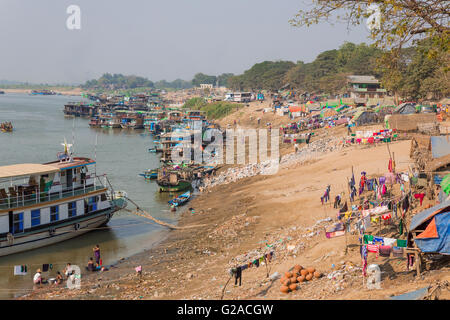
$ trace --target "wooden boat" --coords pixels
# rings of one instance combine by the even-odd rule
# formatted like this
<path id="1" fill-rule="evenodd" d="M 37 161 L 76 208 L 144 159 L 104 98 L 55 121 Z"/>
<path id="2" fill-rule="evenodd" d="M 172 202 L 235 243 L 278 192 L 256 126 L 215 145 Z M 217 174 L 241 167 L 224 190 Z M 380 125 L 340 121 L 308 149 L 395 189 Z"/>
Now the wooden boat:
<path id="1" fill-rule="evenodd" d="M 13 127 L 11 122 L 4 122 L 0 124 L 0 130 L 3 132 L 11 132 L 13 131 Z"/>
<path id="2" fill-rule="evenodd" d="M 0 166 L 0 256 L 4 256 L 50 245 L 78 236 L 107 224 L 115 212 L 126 206 L 126 200 L 122 197 L 117 199 L 105 176 L 100 177 L 94 172 L 89 171 L 88 167 L 93 166 L 96 162 L 88 158 L 73 157 L 65 145 L 65 153 L 58 153 L 58 160 L 43 164 L 28 163 L 4 166 Z"/>
<path id="3" fill-rule="evenodd" d="M 188 202 L 191 196 L 191 192 L 189 191 L 169 201 L 168 202 L 170 206 L 176 207 L 180 206 Z"/>
<path id="4" fill-rule="evenodd" d="M 184 180 L 180 180 L 175 184 L 165 183 L 157 182 L 160 187 L 160 192 L 176 192 L 183 191 L 187 189 L 191 188 L 191 182 Z"/>
<path id="5" fill-rule="evenodd" d="M 146 179 L 151 179 L 149 180 L 157 179 L 158 175 L 158 169 L 150 169 L 146 171 L 143 173 L 138 174 Z"/>

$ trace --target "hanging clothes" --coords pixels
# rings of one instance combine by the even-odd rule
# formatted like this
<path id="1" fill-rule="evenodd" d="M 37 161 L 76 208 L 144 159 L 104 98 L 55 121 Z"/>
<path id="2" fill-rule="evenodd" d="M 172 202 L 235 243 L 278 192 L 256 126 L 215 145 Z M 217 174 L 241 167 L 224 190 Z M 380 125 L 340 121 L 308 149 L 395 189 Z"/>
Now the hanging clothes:
<path id="1" fill-rule="evenodd" d="M 26 275 L 27 273 L 27 266 L 25 265 L 17 265 L 15 266 L 14 267 L 14 275 Z"/>
<path id="2" fill-rule="evenodd" d="M 414 198 L 417 199 L 421 200 L 420 201 L 420 206 L 422 206 L 422 203 L 425 196 L 425 193 L 419 193 L 417 194 L 418 193 L 414 194 Z"/>

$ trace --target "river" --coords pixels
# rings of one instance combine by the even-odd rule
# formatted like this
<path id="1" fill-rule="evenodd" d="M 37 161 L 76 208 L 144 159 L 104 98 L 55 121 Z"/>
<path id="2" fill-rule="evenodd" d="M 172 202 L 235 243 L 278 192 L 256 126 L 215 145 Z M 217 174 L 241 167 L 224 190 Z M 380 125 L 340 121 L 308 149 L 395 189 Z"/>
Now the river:
<path id="1" fill-rule="evenodd" d="M 0 166 L 22 163 L 42 163 L 56 160 L 56 153 L 64 150 L 62 144 L 65 138 L 69 144 L 74 140 L 74 155 L 94 158 L 96 153 L 98 175 L 106 173 L 115 190 L 127 191 L 128 196 L 156 218 L 171 223 L 176 223 L 181 212 L 170 212 L 167 201 L 172 197 L 165 193 L 159 193 L 155 182 L 146 182 L 138 173 L 150 168 L 159 167 L 159 156 L 147 151 L 153 144 L 151 134 L 142 130 L 136 132 L 118 129 L 93 129 L 88 126 L 89 119 L 65 117 L 62 111 L 65 103 L 72 101 L 83 101 L 82 97 L 66 96 L 36 96 L 25 94 L 6 93 L 0 96 L 0 122 L 11 121 L 14 127 L 13 133 L 0 133 Z M 108 225 L 108 229 L 93 231 L 78 237 L 53 245 L 34 250 L 0 258 L 0 299 L 9 299 L 28 292 L 33 289 L 32 278 L 37 268 L 42 268 L 42 264 L 53 264 L 53 269 L 42 274 L 44 278 L 54 277 L 57 271 L 61 271 L 67 262 L 84 267 L 93 255 L 92 249 L 96 244 L 100 245 L 103 265 L 113 264 L 119 260 L 150 248 L 163 239 L 168 234 L 166 229 L 146 219 L 125 211 L 120 211 L 115 213 Z M 24 276 L 14 276 L 13 265 L 28 265 L 28 274 Z M 129 202 L 128 207 L 133 208 Z"/>

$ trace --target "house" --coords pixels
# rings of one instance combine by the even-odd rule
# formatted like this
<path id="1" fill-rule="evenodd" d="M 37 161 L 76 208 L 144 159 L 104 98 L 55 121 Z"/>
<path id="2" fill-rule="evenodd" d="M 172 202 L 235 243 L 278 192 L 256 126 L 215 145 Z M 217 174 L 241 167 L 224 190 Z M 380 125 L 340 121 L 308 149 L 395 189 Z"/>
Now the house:
<path id="1" fill-rule="evenodd" d="M 346 96 L 355 99 L 355 103 L 365 103 L 370 98 L 381 98 L 386 97 L 387 93 L 386 89 L 381 88 L 380 82 L 374 76 L 356 75 L 351 75 L 347 77 L 347 92 Z"/>

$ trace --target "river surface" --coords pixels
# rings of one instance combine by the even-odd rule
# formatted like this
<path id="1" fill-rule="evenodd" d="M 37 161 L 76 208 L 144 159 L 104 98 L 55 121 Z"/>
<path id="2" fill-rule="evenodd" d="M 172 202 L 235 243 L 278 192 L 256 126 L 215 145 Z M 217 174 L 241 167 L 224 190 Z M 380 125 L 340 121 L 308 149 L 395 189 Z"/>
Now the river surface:
<path id="1" fill-rule="evenodd" d="M 117 129 L 93 129 L 88 126 L 89 119 L 65 117 L 62 111 L 65 103 L 72 101 L 83 101 L 82 97 L 66 96 L 34 96 L 26 94 L 7 93 L 0 96 L 0 122 L 11 121 L 14 127 L 13 133 L 0 133 L 0 166 L 22 163 L 43 163 L 56 160 L 57 153 L 64 150 L 61 144 L 66 139 L 68 143 L 74 142 L 73 150 L 75 155 L 89 157 L 97 160 L 97 175 L 106 174 L 115 190 L 127 191 L 128 196 L 156 218 L 171 223 L 176 223 L 181 212 L 170 212 L 167 201 L 174 196 L 158 192 L 158 187 L 155 182 L 147 182 L 137 174 L 149 168 L 159 167 L 159 156 L 148 152 L 148 148 L 153 147 L 153 138 L 148 132 Z M 57 271 L 62 271 L 67 262 L 78 265 L 83 269 L 89 258 L 94 256 L 92 249 L 96 244 L 100 245 L 103 264 L 107 265 L 150 248 L 167 236 L 167 230 L 147 219 L 122 210 L 114 214 L 106 229 L 93 231 L 70 240 L 38 249 L 0 258 L 0 299 L 14 298 L 28 292 L 33 289 L 32 278 L 37 268 L 42 268 L 42 264 L 53 264 L 53 269 L 42 274 L 44 278 L 54 277 Z M 28 274 L 24 276 L 14 276 L 13 265 L 28 265 Z M 132 205 L 128 202 L 128 208 L 133 209 Z"/>

